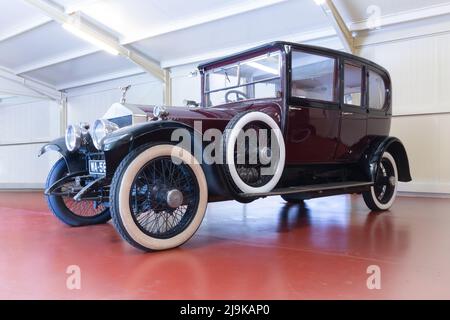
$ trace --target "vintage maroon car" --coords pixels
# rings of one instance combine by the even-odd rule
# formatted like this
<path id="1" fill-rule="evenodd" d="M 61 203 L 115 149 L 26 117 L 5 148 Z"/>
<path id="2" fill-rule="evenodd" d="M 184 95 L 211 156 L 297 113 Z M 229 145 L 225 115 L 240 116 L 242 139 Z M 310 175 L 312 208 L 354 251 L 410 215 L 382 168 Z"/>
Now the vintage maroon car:
<path id="1" fill-rule="evenodd" d="M 287 202 L 298 203 L 311 198 L 353 193 L 361 194 L 371 210 L 388 210 L 394 202 L 399 181 L 411 182 L 407 153 L 400 140 L 389 136 L 392 112 L 392 93 L 389 72 L 374 63 L 349 54 L 322 48 L 283 42 L 276 42 L 199 66 L 202 83 L 201 102 L 189 101 L 185 107 L 142 106 L 115 103 L 103 118 L 95 122 L 92 127 L 85 123 L 69 126 L 65 136 L 43 147 L 41 154 L 53 149 L 62 155 L 49 174 L 45 191 L 50 208 L 59 219 L 71 226 L 89 225 L 107 222 L 112 217 L 115 226 L 124 239 L 134 246 L 144 250 L 163 250 L 181 245 L 196 232 L 204 216 L 208 202 L 234 200 L 246 203 L 263 197 L 281 195 Z M 256 137 L 257 143 L 250 143 Z"/>

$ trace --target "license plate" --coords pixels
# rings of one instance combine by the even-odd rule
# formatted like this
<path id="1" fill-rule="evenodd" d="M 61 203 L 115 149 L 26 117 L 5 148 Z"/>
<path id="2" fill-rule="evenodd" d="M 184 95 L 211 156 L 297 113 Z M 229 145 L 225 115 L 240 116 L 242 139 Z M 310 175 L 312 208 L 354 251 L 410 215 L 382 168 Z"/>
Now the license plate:
<path id="1" fill-rule="evenodd" d="M 97 175 L 102 175 L 106 174 L 106 162 L 102 160 L 90 160 L 89 163 L 89 170 L 90 174 Z"/>

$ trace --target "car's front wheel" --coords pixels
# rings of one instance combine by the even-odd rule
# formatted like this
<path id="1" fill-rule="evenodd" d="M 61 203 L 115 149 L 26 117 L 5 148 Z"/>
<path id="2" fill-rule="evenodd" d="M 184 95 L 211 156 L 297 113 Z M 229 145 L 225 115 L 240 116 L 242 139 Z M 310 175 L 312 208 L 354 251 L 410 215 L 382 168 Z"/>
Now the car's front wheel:
<path id="1" fill-rule="evenodd" d="M 103 204 L 88 200 L 82 201 L 74 201 L 72 191 L 74 183 L 73 181 L 68 181 L 67 183 L 61 186 L 52 194 L 46 196 L 48 205 L 50 209 L 57 218 L 64 223 L 72 227 L 76 227 L 107 223 L 110 219 L 110 211 Z M 65 160 L 61 158 L 56 163 L 51 170 L 48 176 L 46 184 L 46 189 L 48 188 L 68 174 L 68 169 Z"/>
<path id="2" fill-rule="evenodd" d="M 378 167 L 375 179 L 374 184 L 369 191 L 363 193 L 363 197 L 366 204 L 372 211 L 385 211 L 390 209 L 395 201 L 397 195 L 398 185 L 398 172 L 396 162 L 393 156 L 389 152 L 385 152 L 383 155 Z"/>
<path id="3" fill-rule="evenodd" d="M 145 145 L 133 151 L 124 159 L 115 173 L 111 187 L 111 208 L 114 225 L 124 240 L 137 248 L 145 251 L 170 249 L 181 245 L 191 238 L 199 227 L 205 214 L 208 200 L 208 190 L 205 176 L 200 164 L 191 153 L 174 145 L 166 144 L 159 145 Z"/>

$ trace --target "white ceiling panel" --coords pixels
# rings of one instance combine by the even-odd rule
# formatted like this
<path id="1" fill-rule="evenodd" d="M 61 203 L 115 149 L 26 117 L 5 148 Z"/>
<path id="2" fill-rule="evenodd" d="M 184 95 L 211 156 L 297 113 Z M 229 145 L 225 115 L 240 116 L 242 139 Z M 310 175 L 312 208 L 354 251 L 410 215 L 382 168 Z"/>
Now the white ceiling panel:
<path id="1" fill-rule="evenodd" d="M 1 16 L 0 21 L 0 39 L 7 37 L 31 27 L 38 25 L 50 20 L 49 18 L 43 15 L 36 9 L 30 6 L 24 2 L 20 0 L 0 0 L 0 12 Z"/>
<path id="2" fill-rule="evenodd" d="M 65 30 L 57 22 L 51 22 L 30 31 L 4 41 L 0 42 L 0 65 L 13 70 L 21 69 L 27 65 L 33 64 L 37 61 L 43 61 L 52 59 L 54 57 L 66 54 L 71 52 L 83 50 L 94 47 L 88 43 L 76 37 Z"/>
<path id="3" fill-rule="evenodd" d="M 368 12 L 369 7 L 374 6 L 379 7 L 381 16 L 391 15 L 419 9 L 437 5 L 448 4 L 449 0 L 356 0 L 335 0 L 336 5 L 347 22 L 360 22 L 368 19 L 372 11 Z"/>
<path id="4" fill-rule="evenodd" d="M 248 8 L 262 6 L 273 3 L 283 2 L 287 0 L 195 0 L 191 1 L 181 0 L 171 0 L 167 1 L 155 0 L 129 0 L 87 1 L 59 0 L 57 1 L 66 8 L 68 12 L 80 10 L 87 15 L 111 29 L 116 31 L 124 37 L 124 42 L 133 41 L 130 39 L 141 39 L 149 34 L 158 34 L 164 32 L 174 26 L 181 25 L 188 20 L 194 20 L 206 16 L 216 16 L 228 12 L 231 14 L 236 8 Z"/>
<path id="5" fill-rule="evenodd" d="M 281 38 L 287 35 L 325 28 L 329 26 L 327 19 L 318 6 L 311 0 L 300 0 L 287 2 L 273 7 L 265 8 L 209 23 L 206 27 L 202 25 L 152 38 L 135 43 L 132 46 L 160 61 L 170 60 L 202 54 L 209 51 L 214 51 L 226 48 L 240 46 L 250 43 L 256 43 L 263 40 Z"/>
<path id="6" fill-rule="evenodd" d="M 114 56 L 103 52 L 99 52 L 94 54 L 89 55 L 63 63 L 56 64 L 45 68 L 40 69 L 24 74 L 25 76 L 43 81 L 52 85 L 60 89 L 65 89 L 75 83 L 81 83 L 88 79 L 97 78 L 103 75 L 110 75 L 113 79 L 115 74 L 131 69 L 135 69 L 135 66 L 125 58 L 118 56 Z"/>

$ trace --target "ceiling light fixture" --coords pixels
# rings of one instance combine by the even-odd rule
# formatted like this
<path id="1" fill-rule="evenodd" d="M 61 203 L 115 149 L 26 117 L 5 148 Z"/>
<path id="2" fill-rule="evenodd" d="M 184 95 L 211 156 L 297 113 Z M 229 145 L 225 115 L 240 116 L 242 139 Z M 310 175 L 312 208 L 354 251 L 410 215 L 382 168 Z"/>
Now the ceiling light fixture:
<path id="1" fill-rule="evenodd" d="M 314 0 L 315 3 L 319 6 L 321 6 L 325 4 L 326 2 L 326 0 Z"/>
<path id="2" fill-rule="evenodd" d="M 91 43 L 92 44 L 113 55 L 118 55 L 119 51 L 104 41 L 84 31 L 80 28 L 70 23 L 65 23 L 62 25 L 64 29 L 70 32 L 80 38 Z"/>

